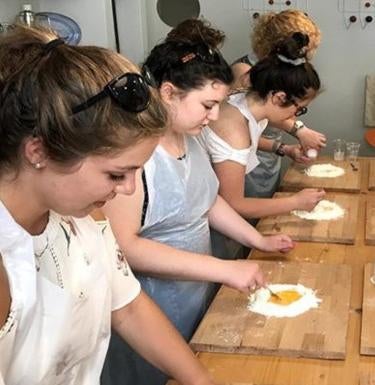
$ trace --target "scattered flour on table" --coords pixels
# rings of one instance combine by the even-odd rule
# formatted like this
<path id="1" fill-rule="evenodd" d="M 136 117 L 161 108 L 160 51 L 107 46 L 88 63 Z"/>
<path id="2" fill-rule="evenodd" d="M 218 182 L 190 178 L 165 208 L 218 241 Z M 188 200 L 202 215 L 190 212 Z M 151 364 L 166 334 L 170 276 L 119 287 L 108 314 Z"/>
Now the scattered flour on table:
<path id="1" fill-rule="evenodd" d="M 303 313 L 313 308 L 317 308 L 322 300 L 316 296 L 315 291 L 300 284 L 295 285 L 289 284 L 270 284 L 269 287 L 272 291 L 276 293 L 288 291 L 295 291 L 300 295 L 299 299 L 286 305 L 270 302 L 271 294 L 267 288 L 261 288 L 259 289 L 249 296 L 248 310 L 260 314 L 270 317 L 294 317 Z"/>
<path id="2" fill-rule="evenodd" d="M 312 220 L 332 220 L 341 218 L 345 215 L 345 210 L 341 206 L 334 202 L 327 200 L 321 200 L 315 207 L 312 211 L 294 210 L 291 213 L 303 219 Z"/>
<path id="3" fill-rule="evenodd" d="M 308 176 L 312 177 L 327 178 L 332 178 L 340 176 L 344 174 L 345 174 L 345 170 L 342 168 L 329 163 L 325 163 L 327 164 L 316 164 L 311 166 L 305 170 L 305 172 Z"/>

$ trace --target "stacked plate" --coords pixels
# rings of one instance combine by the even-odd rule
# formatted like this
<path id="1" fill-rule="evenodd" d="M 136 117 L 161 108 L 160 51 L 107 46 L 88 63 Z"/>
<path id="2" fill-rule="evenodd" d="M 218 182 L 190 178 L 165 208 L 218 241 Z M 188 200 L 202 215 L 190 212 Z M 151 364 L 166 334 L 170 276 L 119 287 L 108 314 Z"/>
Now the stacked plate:
<path id="1" fill-rule="evenodd" d="M 56 31 L 59 36 L 66 41 L 66 43 L 73 45 L 77 45 L 81 39 L 81 30 L 79 26 L 76 21 L 69 17 L 62 14 L 57 13 L 53 12 L 40 12 L 35 14 L 35 21 L 36 23 L 44 26 L 49 27 Z"/>

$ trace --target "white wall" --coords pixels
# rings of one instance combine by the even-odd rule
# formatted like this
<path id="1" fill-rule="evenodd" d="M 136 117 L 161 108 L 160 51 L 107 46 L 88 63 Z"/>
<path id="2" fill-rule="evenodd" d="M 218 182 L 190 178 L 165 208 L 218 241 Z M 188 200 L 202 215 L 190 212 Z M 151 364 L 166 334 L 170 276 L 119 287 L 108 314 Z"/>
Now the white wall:
<path id="1" fill-rule="evenodd" d="M 20 11 L 22 2 L 18 0 L 0 0 L 0 23 L 3 22 L 11 23 L 14 21 L 15 17 L 19 11 Z"/>
<path id="2" fill-rule="evenodd" d="M 142 62 L 147 53 L 147 48 L 148 40 L 147 31 L 146 4 L 149 0 L 116 0 L 117 9 L 119 41 L 120 39 L 120 52 L 131 59 L 136 63 Z"/>
<path id="3" fill-rule="evenodd" d="M 375 73 L 375 20 L 364 28 L 359 21 L 348 28 L 344 21 L 344 16 L 338 5 L 343 1 L 331 0 L 319 0 L 309 1 L 305 0 L 298 3 L 310 6 L 306 10 L 311 17 L 317 22 L 322 31 L 323 37 L 321 45 L 313 62 L 318 70 L 323 84 L 324 92 L 312 103 L 309 114 L 303 119 L 309 126 L 325 133 L 330 140 L 340 137 L 348 140 L 361 142 L 361 154 L 374 155 L 375 151 L 367 145 L 363 139 L 365 129 L 363 125 L 364 103 L 364 83 L 365 75 L 369 73 Z M 201 14 L 226 33 L 227 40 L 223 48 L 223 52 L 227 60 L 231 61 L 247 52 L 249 45 L 249 35 L 252 19 L 251 14 L 242 7 L 244 3 L 268 4 L 266 0 L 249 1 L 239 0 L 201 0 Z M 147 0 L 148 50 L 164 36 L 171 29 L 159 19 L 156 10 L 156 0 Z M 356 7 L 362 0 L 346 0 L 346 4 Z M 369 9 L 374 13 L 375 9 L 374 1 Z"/>
<path id="4" fill-rule="evenodd" d="M 314 62 L 323 82 L 324 92 L 312 103 L 309 114 L 303 119 L 309 126 L 326 133 L 330 140 L 339 137 L 349 140 L 353 140 L 362 142 L 361 154 L 374 155 L 374 151 L 362 140 L 365 129 L 363 125 L 364 87 L 365 74 L 375 73 L 375 21 L 364 28 L 359 21 L 349 28 L 345 25 L 343 13 L 339 9 L 339 4 L 344 4 L 343 0 L 293 0 L 295 4 L 307 4 L 309 8 L 305 9 L 321 28 L 323 35 L 322 43 L 315 57 Z M 156 11 L 157 0 L 116 0 L 118 16 L 121 52 L 137 63 L 141 62 L 153 46 L 163 38 L 170 29 L 159 18 Z M 115 48 L 110 0 L 30 0 L 35 10 L 54 11 L 68 15 L 80 24 L 83 33 L 82 44 L 94 44 Z M 268 4 L 267 0 L 201 0 L 201 14 L 226 33 L 227 41 L 223 49 L 224 56 L 230 61 L 247 52 L 249 45 L 249 33 L 251 25 L 251 14 L 243 8 L 243 4 Z M 23 2 L 19 0 L 0 0 L 0 21 L 7 21 L 13 19 Z M 365 3 L 361 0 L 345 0 L 345 4 L 352 7 Z M 375 14 L 375 1 L 371 1 L 370 11 Z M 276 4 L 285 2 L 275 0 Z"/>

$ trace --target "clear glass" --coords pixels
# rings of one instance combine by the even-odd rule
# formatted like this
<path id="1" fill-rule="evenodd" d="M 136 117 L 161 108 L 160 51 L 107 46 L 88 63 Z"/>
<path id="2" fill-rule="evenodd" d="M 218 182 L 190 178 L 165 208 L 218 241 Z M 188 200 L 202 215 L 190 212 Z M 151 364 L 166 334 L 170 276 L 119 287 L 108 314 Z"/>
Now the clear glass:
<path id="1" fill-rule="evenodd" d="M 360 143 L 354 142 L 347 142 L 346 145 L 346 150 L 347 160 L 351 162 L 353 162 L 357 161 L 358 157 L 359 150 L 360 146 Z"/>
<path id="2" fill-rule="evenodd" d="M 333 142 L 334 145 L 333 150 L 333 157 L 335 161 L 343 161 L 345 158 L 345 148 L 346 143 L 345 140 L 341 139 L 335 139 Z"/>

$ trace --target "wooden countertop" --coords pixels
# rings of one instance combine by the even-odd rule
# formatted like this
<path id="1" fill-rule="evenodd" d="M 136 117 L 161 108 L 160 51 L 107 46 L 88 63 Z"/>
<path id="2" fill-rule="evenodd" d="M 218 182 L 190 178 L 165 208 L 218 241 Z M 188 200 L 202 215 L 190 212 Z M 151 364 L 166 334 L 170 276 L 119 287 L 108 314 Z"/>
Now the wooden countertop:
<path id="1" fill-rule="evenodd" d="M 250 258 L 255 259 L 318 262 L 322 260 L 326 263 L 342 263 L 349 264 L 352 268 L 352 281 L 347 348 L 347 355 L 345 360 L 330 360 L 251 355 L 212 353 L 198 353 L 197 355 L 200 360 L 209 370 L 219 384 L 234 385 L 312 385 L 375 385 L 375 356 L 363 356 L 359 354 L 360 348 L 361 317 L 362 305 L 364 265 L 369 262 L 375 262 L 375 246 L 365 245 L 365 213 L 367 197 L 375 198 L 375 191 L 368 191 L 369 169 L 370 160 L 375 158 L 360 158 L 362 173 L 359 212 L 355 244 L 351 245 L 305 242 L 299 242 L 295 250 L 285 256 L 276 254 L 272 255 L 256 251 L 251 253 Z M 175 385 L 176 381 L 169 381 L 168 385 Z"/>

